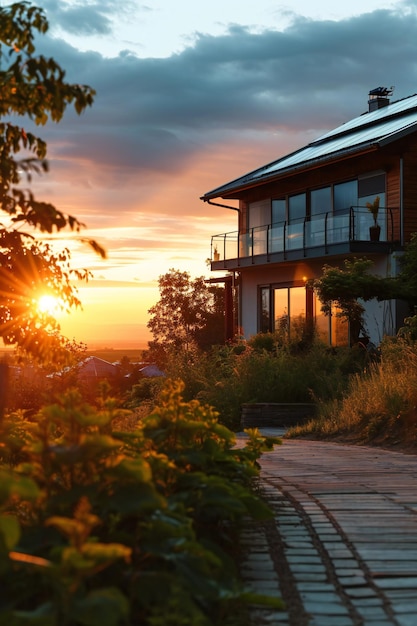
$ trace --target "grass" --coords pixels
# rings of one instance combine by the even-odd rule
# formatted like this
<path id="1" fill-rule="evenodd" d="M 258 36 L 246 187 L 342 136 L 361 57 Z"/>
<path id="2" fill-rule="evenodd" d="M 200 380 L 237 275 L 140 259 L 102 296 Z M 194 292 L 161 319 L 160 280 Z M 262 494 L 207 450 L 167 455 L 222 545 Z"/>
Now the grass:
<path id="1" fill-rule="evenodd" d="M 342 398 L 320 403 L 317 417 L 303 425 L 291 428 L 287 433 L 287 437 L 312 436 L 319 438 L 337 438 L 364 443 L 378 443 L 384 445 L 396 445 L 417 446 L 417 345 L 411 345 L 398 340 L 387 340 L 382 346 L 380 362 L 372 363 L 363 373 L 353 375 L 348 388 Z"/>

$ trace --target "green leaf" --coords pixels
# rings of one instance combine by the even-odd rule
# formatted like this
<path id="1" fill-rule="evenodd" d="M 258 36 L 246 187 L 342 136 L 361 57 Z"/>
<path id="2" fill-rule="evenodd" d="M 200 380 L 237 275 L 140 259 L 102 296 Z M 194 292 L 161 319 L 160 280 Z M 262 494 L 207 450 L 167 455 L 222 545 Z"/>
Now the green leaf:
<path id="1" fill-rule="evenodd" d="M 120 626 L 120 624 L 127 621 L 129 617 L 129 603 L 126 597 L 116 587 L 109 587 L 100 589 L 93 591 L 85 598 L 75 603 L 72 610 L 72 615 L 77 624 L 84 626 Z"/>
<path id="2" fill-rule="evenodd" d="M 133 459 L 127 458 L 123 459 L 120 463 L 111 469 L 111 474 L 120 479 L 132 479 L 138 482 L 148 482 L 152 480 L 152 473 L 149 464 L 141 456 Z"/>
<path id="3" fill-rule="evenodd" d="M 110 452 L 120 447 L 120 441 L 118 441 L 112 437 L 107 435 L 95 434 L 83 436 L 81 446 L 85 454 L 90 457 L 98 454 Z"/>
<path id="4" fill-rule="evenodd" d="M 40 494 L 40 490 L 34 481 L 29 478 L 4 470 L 0 470 L 0 505 L 6 502 L 9 498 L 13 496 L 23 500 L 36 500 Z"/>
<path id="5" fill-rule="evenodd" d="M 81 550 L 82 555 L 98 564 L 115 562 L 117 560 L 121 559 L 127 562 L 130 561 L 132 549 L 122 544 L 116 543 L 111 543 L 107 544 L 101 543 L 92 543 L 85 543 Z"/>
<path id="6" fill-rule="evenodd" d="M 4 543 L 6 547 L 9 551 L 15 547 L 18 542 L 20 538 L 20 526 L 17 518 L 13 516 L 1 515 L 0 518 L 0 534 L 2 535 Z"/>
<path id="7" fill-rule="evenodd" d="M 108 510 L 124 515 L 135 514 L 150 514 L 157 510 L 166 507 L 166 501 L 164 497 L 158 493 L 153 484 L 149 483 L 139 483 L 137 484 L 130 484 L 119 487 L 111 497 L 107 501 L 106 505 Z"/>
<path id="8" fill-rule="evenodd" d="M 85 412 L 79 411 L 75 416 L 76 421 L 82 426 L 94 426 L 103 427 L 109 424 L 112 419 L 112 414 L 104 412 L 99 413 L 91 408 L 91 412 L 83 411 Z"/>
<path id="9" fill-rule="evenodd" d="M 54 527 L 69 539 L 72 545 L 79 545 L 80 541 L 87 537 L 90 530 L 93 525 L 88 526 L 81 520 L 57 516 L 52 516 L 46 520 L 45 525 Z M 96 525 L 100 520 L 97 517 Z"/>

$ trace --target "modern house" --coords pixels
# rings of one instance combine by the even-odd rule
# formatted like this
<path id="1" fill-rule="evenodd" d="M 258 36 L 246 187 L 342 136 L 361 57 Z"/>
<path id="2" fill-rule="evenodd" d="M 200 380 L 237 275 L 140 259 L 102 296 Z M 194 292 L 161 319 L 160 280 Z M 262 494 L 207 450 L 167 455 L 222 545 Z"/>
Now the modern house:
<path id="1" fill-rule="evenodd" d="M 349 341 L 347 328 L 336 315 L 323 317 L 320 303 L 307 284 L 307 280 L 321 276 L 323 265 L 342 265 L 345 259 L 368 257 L 374 264 L 374 273 L 384 276 L 394 276 L 398 269 L 398 259 L 404 244 L 417 229 L 417 94 L 391 103 L 392 89 L 380 87 L 370 91 L 367 111 L 302 148 L 206 193 L 201 199 L 206 202 L 237 210 L 238 230 L 212 236 L 211 270 L 223 272 L 226 290 L 237 294 L 237 298 L 226 298 L 226 302 L 237 301 L 237 305 L 228 308 L 229 327 L 240 328 L 246 338 L 260 332 L 281 330 L 289 334 L 307 320 L 313 321 L 321 337 L 333 345 L 343 345 Z M 375 300 L 366 303 L 366 327 L 371 341 L 378 344 L 384 334 L 393 334 L 402 323 L 405 314 L 404 303 L 389 301 L 379 303 Z M 366 205 L 380 202 L 378 215 L 374 217 Z M 229 200 L 238 200 L 238 207 L 228 204 Z"/>

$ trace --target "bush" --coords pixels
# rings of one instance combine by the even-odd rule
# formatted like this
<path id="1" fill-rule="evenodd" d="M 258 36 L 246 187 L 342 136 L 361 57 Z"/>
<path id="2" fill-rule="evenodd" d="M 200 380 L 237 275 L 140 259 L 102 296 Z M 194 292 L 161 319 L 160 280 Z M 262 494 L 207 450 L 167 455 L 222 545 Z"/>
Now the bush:
<path id="1" fill-rule="evenodd" d="M 221 422 L 234 430 L 240 429 L 241 404 L 253 402 L 318 402 L 340 396 L 347 386 L 349 374 L 362 369 L 367 360 L 367 355 L 362 351 L 354 351 L 348 348 L 332 349 L 318 341 L 310 343 L 308 347 L 298 342 L 281 345 L 273 334 L 259 334 L 248 343 L 218 347 L 205 354 L 177 354 L 171 365 L 171 372 L 176 371 L 185 383 L 185 397 L 189 399 L 197 397 L 201 401 L 214 407 L 219 414 Z"/>
<path id="2" fill-rule="evenodd" d="M 215 410 L 196 401 L 185 402 L 182 397 L 183 384 L 170 381 L 161 396 L 159 406 L 130 432 L 115 430 L 113 425 L 127 415 L 112 398 L 103 399 L 98 409 L 86 404 L 75 390 L 68 392 L 59 403 L 42 408 L 34 420 L 25 420 L 21 413 L 6 419 L 1 437 L 0 494 L 0 563 L 3 576 L 0 606 L 0 624 L 56 626 L 115 626 L 132 624 L 181 626 L 239 624 L 233 617 L 245 596 L 233 558 L 239 527 L 247 516 L 257 519 L 268 517 L 271 513 L 249 488 L 257 471 L 256 458 L 274 443 L 253 430 L 246 446 L 236 450 L 233 433 L 219 424 Z"/>

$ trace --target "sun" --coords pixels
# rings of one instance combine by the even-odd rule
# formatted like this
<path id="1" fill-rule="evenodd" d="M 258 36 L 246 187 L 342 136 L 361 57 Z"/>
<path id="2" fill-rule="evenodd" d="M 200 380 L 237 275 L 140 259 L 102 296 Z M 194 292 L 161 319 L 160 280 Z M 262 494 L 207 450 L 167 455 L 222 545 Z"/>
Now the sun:
<path id="1" fill-rule="evenodd" d="M 38 298 L 37 307 L 40 313 L 48 315 L 54 317 L 61 311 L 61 307 L 58 298 L 52 295 L 44 294 Z"/>

